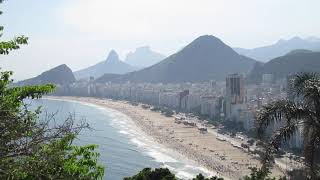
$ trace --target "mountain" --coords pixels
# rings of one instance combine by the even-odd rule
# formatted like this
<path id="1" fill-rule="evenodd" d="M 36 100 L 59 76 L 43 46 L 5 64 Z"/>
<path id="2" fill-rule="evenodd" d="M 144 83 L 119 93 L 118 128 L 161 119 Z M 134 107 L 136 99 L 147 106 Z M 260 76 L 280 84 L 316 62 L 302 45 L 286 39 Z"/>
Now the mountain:
<path id="1" fill-rule="evenodd" d="M 283 56 L 273 59 L 270 61 L 264 64 L 256 65 L 250 73 L 248 77 L 249 81 L 256 83 L 262 82 L 261 81 L 262 75 L 265 74 L 273 74 L 275 79 L 275 80 L 280 79 L 286 78 L 287 75 L 294 74 L 301 72 L 320 72 L 320 52 L 314 52 L 307 50 L 295 50 L 291 52 L 290 52 Z"/>
<path id="2" fill-rule="evenodd" d="M 60 85 L 73 83 L 76 80 L 72 72 L 72 71 L 67 65 L 63 64 L 44 72 L 38 76 L 36 77 L 21 81 L 16 84 L 19 85 L 33 85 L 44 84 L 49 83 L 60 84 Z"/>
<path id="3" fill-rule="evenodd" d="M 106 73 L 118 74 L 122 74 L 130 72 L 137 70 L 137 68 L 130 65 L 120 60 L 118 55 L 113 49 L 109 54 L 106 60 L 104 61 L 79 71 L 74 72 L 75 75 L 77 79 L 88 78 L 91 76 L 95 77 L 96 78 L 101 76 Z"/>
<path id="4" fill-rule="evenodd" d="M 267 62 L 267 61 L 284 55 L 295 49 L 302 49 L 311 50 L 315 51 L 320 50 L 320 39 L 319 39 L 315 37 L 311 37 L 306 39 L 302 39 L 298 37 L 294 37 L 294 38 L 287 40 L 280 40 L 276 43 L 272 45 L 257 48 L 251 49 L 234 48 L 234 50 L 240 54 L 250 57 L 263 62 Z"/>
<path id="5" fill-rule="evenodd" d="M 307 38 L 308 41 L 313 42 L 320 42 L 320 38 L 314 36 L 310 36 L 312 37 Z"/>
<path id="6" fill-rule="evenodd" d="M 151 66 L 159 62 L 164 59 L 165 59 L 165 56 L 159 53 L 152 51 L 149 46 L 145 46 L 137 48 L 134 52 L 132 52 L 128 53 L 125 62 L 135 67 L 143 68 Z"/>
<path id="7" fill-rule="evenodd" d="M 313 51 L 304 49 L 295 49 L 297 50 L 292 50 L 292 51 L 286 54 L 287 55 L 297 54 L 302 53 L 313 53 Z"/>
<path id="8" fill-rule="evenodd" d="M 219 39 L 213 36 L 206 35 L 198 38 L 181 50 L 158 63 L 150 67 L 134 72 L 129 73 L 116 78 L 105 79 L 109 81 L 122 82 L 129 81 L 134 82 L 169 83 L 192 82 L 198 82 L 212 80 L 212 79 L 219 80 L 224 80 L 229 73 L 246 73 L 250 70 L 256 61 L 254 60 L 238 54 L 231 48 L 225 44 Z"/>
<path id="9" fill-rule="evenodd" d="M 121 77 L 121 75 L 119 74 L 113 74 L 107 73 L 109 74 L 105 74 L 95 80 L 95 82 L 100 83 L 105 83 L 109 81 L 113 81 L 111 80 Z"/>

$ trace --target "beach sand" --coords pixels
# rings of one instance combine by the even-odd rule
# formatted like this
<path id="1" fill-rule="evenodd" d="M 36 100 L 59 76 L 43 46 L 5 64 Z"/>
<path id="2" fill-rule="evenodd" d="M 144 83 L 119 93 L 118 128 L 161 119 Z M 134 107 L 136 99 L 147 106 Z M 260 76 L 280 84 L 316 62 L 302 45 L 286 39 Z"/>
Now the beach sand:
<path id="1" fill-rule="evenodd" d="M 177 152 L 186 158 L 192 160 L 211 171 L 217 172 L 218 176 L 230 179 L 238 179 L 251 173 L 249 167 L 260 167 L 261 165 L 258 159 L 246 152 L 241 148 L 237 148 L 228 141 L 220 140 L 223 139 L 223 135 L 218 134 L 215 130 L 211 130 L 207 133 L 200 133 L 197 127 L 192 127 L 184 125 L 183 123 L 179 124 L 175 123 L 174 117 L 167 117 L 158 112 L 154 112 L 148 109 L 144 109 L 140 106 L 134 106 L 127 102 L 123 101 L 115 101 L 106 99 L 87 97 L 48 97 L 52 99 L 62 99 L 77 101 L 94 104 L 103 107 L 105 107 L 120 111 L 130 117 L 140 129 L 153 138 L 157 142 Z M 272 175 L 276 177 L 283 175 L 282 171 L 278 168 L 274 168 L 272 171 Z"/>

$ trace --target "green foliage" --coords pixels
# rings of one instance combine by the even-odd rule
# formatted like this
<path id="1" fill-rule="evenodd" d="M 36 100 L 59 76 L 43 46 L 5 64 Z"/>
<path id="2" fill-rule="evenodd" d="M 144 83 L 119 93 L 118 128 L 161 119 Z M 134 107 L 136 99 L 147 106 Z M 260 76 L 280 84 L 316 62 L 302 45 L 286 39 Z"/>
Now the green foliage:
<path id="1" fill-rule="evenodd" d="M 10 78 L 13 73 L 9 71 L 5 72 L 0 72 L 0 179 L 87 179 L 102 179 L 104 172 L 104 168 L 97 163 L 99 154 L 95 151 L 96 145 L 89 145 L 81 147 L 72 145 L 72 143 L 78 133 L 84 128 L 88 127 L 87 123 L 81 122 L 76 125 L 73 116 L 68 117 L 62 124 L 57 124 L 51 116 L 40 120 L 41 106 L 34 111 L 29 110 L 25 100 L 28 99 L 38 99 L 54 90 L 55 86 L 51 84 L 35 86 L 10 87 L 12 82 Z M 27 44 L 27 38 L 22 36 L 11 41 L 3 42 L 0 41 L 0 55 L 7 54 L 12 50 L 18 49 L 20 44 Z M 4 29 L 1 25 L 0 32 Z M 4 2 L 0 0 L 0 3 Z"/>
<path id="2" fill-rule="evenodd" d="M 129 103 L 133 106 L 138 106 L 140 104 L 136 102 L 134 102 Z"/>
<path id="3" fill-rule="evenodd" d="M 143 104 L 140 106 L 144 109 L 149 109 L 151 107 L 148 105 Z"/>
<path id="4" fill-rule="evenodd" d="M 42 144 L 39 149 L 39 150 L 29 156 L 21 157 L 17 162 L 17 166 L 14 166 L 14 170 L 10 172 L 9 177 L 12 179 L 99 179 L 103 177 L 104 172 L 104 168 L 97 164 L 97 157 L 100 155 L 93 150 L 97 147 L 92 145 L 82 147 L 70 145 L 75 136 L 71 135 L 64 137 L 60 139 L 55 140 L 49 144 Z"/>
<path id="5" fill-rule="evenodd" d="M 172 110 L 168 109 L 167 109 L 162 113 L 167 117 L 171 117 L 175 114 L 174 113 Z"/>
<path id="6" fill-rule="evenodd" d="M 28 38 L 23 36 L 18 36 L 20 37 L 15 37 L 13 40 L 0 42 L 0 54 L 9 54 L 10 51 L 15 50 L 20 48 L 20 45 L 24 45 L 27 44 Z M 3 30 L 3 27 L 1 27 L 0 32 Z M 0 35 L 2 35 L 1 33 Z"/>
<path id="7" fill-rule="evenodd" d="M 255 168 L 250 168 L 251 170 L 251 172 L 249 176 L 248 175 L 242 178 L 242 180 L 277 180 L 275 177 L 270 177 L 271 172 L 267 168 L 263 168 L 259 169 L 254 167 Z M 285 177 L 281 177 L 279 178 L 278 179 L 279 180 L 286 180 L 286 178 Z"/>
<path id="8" fill-rule="evenodd" d="M 320 107 L 320 75 L 315 73 L 302 73 L 295 76 L 291 89 L 294 94 L 294 100 L 288 100 L 286 99 L 273 102 L 264 107 L 261 113 L 259 114 L 257 122 L 258 126 L 258 134 L 261 138 L 265 138 L 264 133 L 266 129 L 270 124 L 277 123 L 281 123 L 283 124 L 272 136 L 266 146 L 264 156 L 262 160 L 265 167 L 273 166 L 273 155 L 279 153 L 282 143 L 287 141 L 294 136 L 297 129 L 303 129 L 303 135 L 304 145 L 303 149 L 305 160 L 307 177 L 311 179 L 319 179 L 320 177 L 318 174 L 320 165 L 319 159 L 316 154 L 320 149 Z"/>
<path id="9" fill-rule="evenodd" d="M 208 178 L 204 177 L 202 174 L 197 175 L 194 179 L 193 177 L 193 180 L 223 180 L 223 178 L 218 178 L 220 177 L 215 176 Z"/>
<path id="10" fill-rule="evenodd" d="M 172 174 L 168 168 L 157 168 L 153 170 L 150 168 L 145 168 L 136 175 L 135 175 L 131 177 L 127 177 L 123 179 L 126 180 L 177 180 L 177 179 L 174 174 Z"/>
<path id="11" fill-rule="evenodd" d="M 254 144 L 255 140 L 253 139 L 251 139 L 246 142 L 251 146 Z"/>
<path id="12" fill-rule="evenodd" d="M 11 40 L 7 41 L 0 41 L 0 55 L 5 54 L 9 54 L 10 51 L 15 50 L 20 48 L 20 45 L 24 45 L 28 43 L 28 38 L 24 36 L 18 36 Z M 4 27 L 0 25 L 0 38 L 2 37 L 3 33 Z M 0 0 L 0 5 L 3 1 L 4 0 Z M 2 11 L 0 11 L 0 16 L 2 13 Z"/>
<path id="13" fill-rule="evenodd" d="M 173 173 L 172 174 L 168 168 L 157 168 L 153 170 L 150 168 L 145 168 L 136 175 L 129 177 L 124 178 L 124 180 L 178 180 Z M 200 174 L 193 178 L 193 180 L 223 180 L 223 178 L 219 178 L 216 176 L 214 176 L 210 178 L 206 178 L 201 174 Z"/>
<path id="14" fill-rule="evenodd" d="M 1 72 L 0 81 L 0 174 L 0 179 L 98 179 L 102 178 L 104 174 L 104 170 L 102 166 L 98 165 L 97 160 L 99 155 L 95 150 L 96 146 L 92 145 L 82 147 L 71 145 L 74 139 L 81 129 L 88 127 L 88 125 L 84 123 L 75 126 L 73 117 L 69 117 L 61 125 L 57 125 L 51 118 L 42 120 L 38 118 L 41 112 L 40 107 L 34 111 L 30 111 L 24 101 L 26 98 L 37 99 L 42 97 L 42 95 L 52 92 L 55 88 L 51 84 L 39 86 L 9 87 L 11 82 L 10 78 L 11 72 Z"/>

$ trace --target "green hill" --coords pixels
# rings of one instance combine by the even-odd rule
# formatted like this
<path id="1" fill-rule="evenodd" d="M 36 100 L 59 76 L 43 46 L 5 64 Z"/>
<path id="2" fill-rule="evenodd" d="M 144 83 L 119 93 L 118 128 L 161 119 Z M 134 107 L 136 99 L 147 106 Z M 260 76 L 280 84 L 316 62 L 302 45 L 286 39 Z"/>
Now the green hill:
<path id="1" fill-rule="evenodd" d="M 273 74 L 275 79 L 279 79 L 286 78 L 287 75 L 302 72 L 320 72 L 320 52 L 315 52 L 303 50 L 295 50 L 283 56 L 273 59 L 266 63 L 255 66 L 248 77 L 249 81 L 254 82 L 256 83 L 261 81 L 261 78 L 263 74 Z"/>
<path id="2" fill-rule="evenodd" d="M 58 84 L 62 85 L 65 84 L 69 84 L 75 82 L 75 78 L 72 72 L 72 71 L 67 65 L 63 64 L 44 72 L 38 76 L 36 77 L 21 81 L 16 84 L 19 85 L 36 85 L 50 83 Z"/>

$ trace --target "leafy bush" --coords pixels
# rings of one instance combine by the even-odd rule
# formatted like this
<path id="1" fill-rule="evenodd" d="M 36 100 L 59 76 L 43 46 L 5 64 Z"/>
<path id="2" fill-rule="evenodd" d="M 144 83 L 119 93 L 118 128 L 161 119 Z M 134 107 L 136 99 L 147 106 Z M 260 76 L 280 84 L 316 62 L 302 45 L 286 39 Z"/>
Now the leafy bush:
<path id="1" fill-rule="evenodd" d="M 251 139 L 246 142 L 251 146 L 254 144 L 255 140 L 253 139 Z"/>
<path id="2" fill-rule="evenodd" d="M 149 110 L 154 111 L 156 112 L 162 110 L 160 109 L 162 108 L 155 106 L 153 107 Z"/>
<path id="3" fill-rule="evenodd" d="M 150 107 L 151 106 L 147 105 L 144 104 L 140 106 L 144 109 L 149 109 Z"/>
<path id="4" fill-rule="evenodd" d="M 287 178 L 285 177 L 279 177 L 278 179 L 274 177 L 270 177 L 271 172 L 270 171 L 268 168 L 261 168 L 259 169 L 255 167 L 253 168 L 249 168 L 251 169 L 251 173 L 248 177 L 248 175 L 242 178 L 241 180 L 287 180 Z"/>
<path id="5" fill-rule="evenodd" d="M 164 113 L 165 116 L 168 117 L 172 117 L 174 114 L 175 113 L 171 110 L 167 109 Z"/>
<path id="6" fill-rule="evenodd" d="M 173 173 L 172 174 L 168 168 L 157 168 L 153 170 L 150 168 L 145 168 L 136 175 L 129 177 L 124 178 L 124 180 L 176 180 L 178 179 Z M 215 176 L 210 178 L 205 178 L 201 173 L 194 178 L 192 179 L 195 180 L 223 180 L 223 178 L 219 178 Z"/>
<path id="7" fill-rule="evenodd" d="M 165 168 L 158 168 L 153 170 L 150 168 L 145 168 L 136 175 L 135 175 L 131 177 L 127 177 L 123 179 L 126 180 L 177 180 L 177 179 L 174 174 L 171 173 L 169 169 Z"/>
<path id="8" fill-rule="evenodd" d="M 214 176 L 209 178 L 205 178 L 202 174 L 197 175 L 194 179 L 193 177 L 193 180 L 223 180 L 223 178 L 218 178 L 220 177 Z"/>

